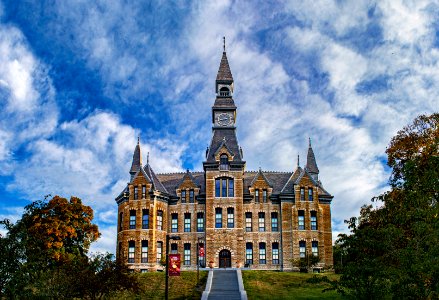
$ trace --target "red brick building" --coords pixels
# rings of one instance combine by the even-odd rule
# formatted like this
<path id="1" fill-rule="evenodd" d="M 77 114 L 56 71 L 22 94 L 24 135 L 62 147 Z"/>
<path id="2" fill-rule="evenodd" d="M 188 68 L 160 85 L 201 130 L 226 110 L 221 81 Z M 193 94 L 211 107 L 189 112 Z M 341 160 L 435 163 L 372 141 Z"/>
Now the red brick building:
<path id="1" fill-rule="evenodd" d="M 310 141 L 306 165 L 303 169 L 298 164 L 296 169 L 289 172 L 246 171 L 242 148 L 237 141 L 235 124 L 237 108 L 233 100 L 234 82 L 224 50 L 216 80 L 216 96 L 212 109 L 212 139 L 203 164 L 203 172 L 187 172 L 167 174 L 155 174 L 148 161 L 146 165 L 142 164 L 140 144 L 135 147 L 128 185 L 116 199 L 118 208 L 117 257 L 127 262 L 130 268 L 143 271 L 161 268 L 160 260 L 164 257 L 166 234 L 175 235 L 182 239 L 170 242 L 170 253 L 181 253 L 182 269 L 194 269 L 198 263 L 203 266 L 211 262 L 217 267 L 232 267 L 250 265 L 254 269 L 284 270 L 293 268 L 292 260 L 309 255 L 318 255 L 320 259 L 319 267 L 331 266 L 333 262 L 332 254 L 331 203 L 333 197 L 323 187 L 319 179 L 319 171 Z M 199 247 L 205 255 L 197 256 Z"/>

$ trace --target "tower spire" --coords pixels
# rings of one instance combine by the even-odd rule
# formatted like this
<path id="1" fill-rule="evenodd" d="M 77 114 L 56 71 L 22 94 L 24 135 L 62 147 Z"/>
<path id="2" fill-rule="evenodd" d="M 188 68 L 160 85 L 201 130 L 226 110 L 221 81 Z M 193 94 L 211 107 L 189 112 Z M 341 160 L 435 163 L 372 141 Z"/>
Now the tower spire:
<path id="1" fill-rule="evenodd" d="M 134 151 L 133 156 L 131 168 L 129 173 L 131 174 L 131 179 L 133 179 L 134 175 L 139 171 L 142 166 L 142 161 L 140 143 L 140 138 L 138 135 L 138 141 Z"/>
<path id="2" fill-rule="evenodd" d="M 318 180 L 319 169 L 318 169 L 315 157 L 311 144 L 311 138 L 309 138 L 309 146 L 307 156 L 307 160 L 305 170 L 314 178 L 312 179 Z"/>

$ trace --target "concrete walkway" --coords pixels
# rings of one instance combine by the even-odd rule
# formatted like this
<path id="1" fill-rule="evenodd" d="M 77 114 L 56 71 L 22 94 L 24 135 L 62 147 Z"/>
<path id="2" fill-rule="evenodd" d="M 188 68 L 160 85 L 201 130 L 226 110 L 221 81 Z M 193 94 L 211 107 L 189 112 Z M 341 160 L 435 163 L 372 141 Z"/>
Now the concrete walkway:
<path id="1" fill-rule="evenodd" d="M 241 270 L 231 270 L 215 269 L 209 271 L 208 279 L 206 284 L 206 288 L 202 296 L 202 300 L 221 300 L 225 299 L 230 300 L 246 300 L 247 298 L 246 293 L 244 289 L 242 279 Z"/>

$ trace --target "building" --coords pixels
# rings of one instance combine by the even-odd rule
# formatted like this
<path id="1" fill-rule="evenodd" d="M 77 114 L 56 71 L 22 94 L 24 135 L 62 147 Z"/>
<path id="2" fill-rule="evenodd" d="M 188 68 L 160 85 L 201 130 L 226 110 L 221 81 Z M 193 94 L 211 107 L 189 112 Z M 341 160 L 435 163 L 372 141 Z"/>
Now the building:
<path id="1" fill-rule="evenodd" d="M 127 262 L 131 269 L 146 271 L 161 268 L 160 261 L 164 258 L 166 235 L 171 234 L 182 238 L 170 241 L 170 253 L 181 253 L 182 269 L 195 269 L 198 262 L 202 266 L 212 263 L 216 267 L 232 267 L 249 265 L 254 269 L 286 270 L 293 269 L 293 260 L 311 255 L 318 255 L 320 259 L 319 267 L 331 266 L 333 262 L 332 252 L 331 203 L 333 197 L 323 187 L 319 179 L 319 171 L 310 141 L 308 151 L 306 166 L 301 168 L 298 161 L 296 170 L 288 172 L 247 171 L 242 150 L 237 140 L 235 123 L 237 108 L 233 100 L 234 82 L 224 48 L 216 81 L 216 96 L 212 109 L 212 139 L 203 164 L 203 172 L 187 172 L 167 174 L 155 174 L 148 160 L 143 167 L 140 143 L 136 145 L 130 170 L 131 180 L 116 200 L 118 208 L 117 257 Z M 199 248 L 205 255 L 200 256 Z"/>

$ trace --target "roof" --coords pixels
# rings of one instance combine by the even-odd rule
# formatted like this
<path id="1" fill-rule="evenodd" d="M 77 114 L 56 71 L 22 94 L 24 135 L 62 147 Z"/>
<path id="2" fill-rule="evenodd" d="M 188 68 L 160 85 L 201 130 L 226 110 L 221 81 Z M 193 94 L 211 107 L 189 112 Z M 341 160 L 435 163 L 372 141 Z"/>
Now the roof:
<path id="1" fill-rule="evenodd" d="M 318 169 L 315 157 L 313 150 L 311 146 L 311 140 L 309 140 L 309 146 L 307 156 L 307 162 L 305 168 L 309 173 L 313 173 L 317 174 L 319 173 L 319 169 Z"/>
<path id="2" fill-rule="evenodd" d="M 214 106 L 212 107 L 217 108 L 229 108 L 236 109 L 236 107 L 234 101 L 232 97 L 217 97 L 215 100 Z"/>
<path id="3" fill-rule="evenodd" d="M 227 57 L 225 50 L 222 55 L 222 56 L 216 80 L 219 81 L 233 81 L 232 73 L 231 73 Z"/>
<path id="4" fill-rule="evenodd" d="M 148 176 L 151 181 L 152 181 L 153 187 L 154 188 L 159 191 L 164 193 L 168 193 L 167 189 L 165 187 L 154 172 L 149 164 L 149 162 L 143 169 Z"/>
<path id="5" fill-rule="evenodd" d="M 159 179 L 170 195 L 176 196 L 176 188 L 180 185 L 184 178 L 187 174 L 187 172 L 181 172 L 177 173 L 172 173 L 158 174 L 157 177 Z M 193 181 L 196 185 L 200 187 L 200 194 L 203 194 L 205 191 L 205 187 L 204 172 L 190 172 L 190 176 L 191 176 Z"/>
<path id="6" fill-rule="evenodd" d="M 206 160 L 207 162 L 211 162 L 215 161 L 215 154 L 224 144 L 230 152 L 234 155 L 233 161 L 242 161 L 241 153 L 239 147 L 236 135 L 235 128 L 223 128 L 219 129 L 213 129 L 213 135 Z"/>
<path id="7" fill-rule="evenodd" d="M 140 169 L 142 164 L 141 153 L 139 141 L 138 141 L 133 154 L 132 164 L 131 166 L 130 173 L 133 174 L 137 173 Z"/>

